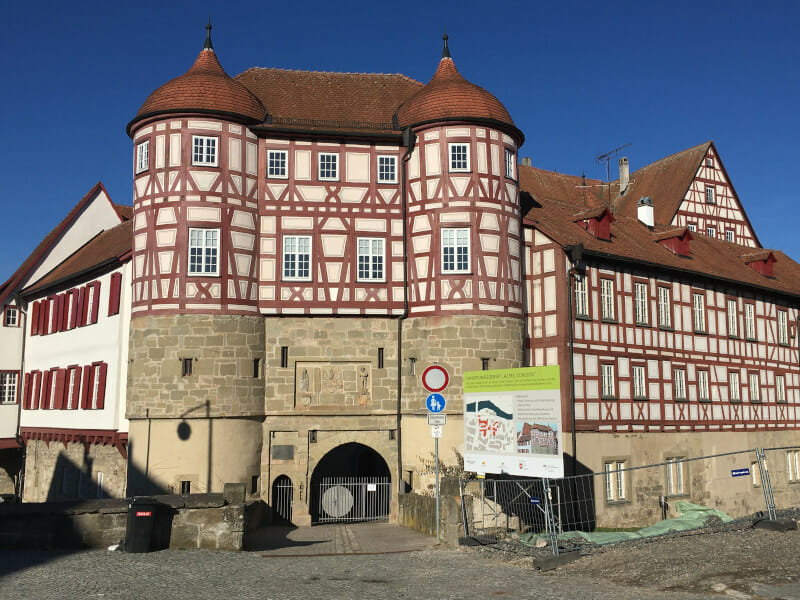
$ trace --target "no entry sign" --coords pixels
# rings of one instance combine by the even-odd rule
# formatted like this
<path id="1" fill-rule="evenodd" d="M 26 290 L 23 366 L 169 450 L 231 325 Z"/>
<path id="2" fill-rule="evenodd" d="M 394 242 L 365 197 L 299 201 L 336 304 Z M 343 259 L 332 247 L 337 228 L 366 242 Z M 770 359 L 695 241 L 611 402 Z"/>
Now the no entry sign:
<path id="1" fill-rule="evenodd" d="M 421 381 L 424 388 L 428 391 L 434 393 L 438 393 L 446 389 L 449 383 L 449 375 L 446 369 L 438 365 L 432 365 L 425 369 L 422 374 Z"/>

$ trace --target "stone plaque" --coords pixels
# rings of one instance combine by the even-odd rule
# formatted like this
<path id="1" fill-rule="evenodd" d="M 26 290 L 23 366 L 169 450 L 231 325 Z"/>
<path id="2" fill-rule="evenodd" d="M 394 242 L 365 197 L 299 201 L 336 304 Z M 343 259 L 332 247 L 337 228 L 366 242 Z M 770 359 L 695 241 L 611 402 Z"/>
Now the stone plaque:
<path id="1" fill-rule="evenodd" d="M 272 448 L 272 459 L 279 460 L 294 460 L 294 445 L 273 445 Z"/>
<path id="2" fill-rule="evenodd" d="M 370 404 L 372 383 L 370 363 L 343 362 L 339 363 L 307 362 L 297 362 L 296 367 L 295 396 L 295 407 L 300 408 L 308 408 L 323 407 L 334 408 L 346 406 L 366 406 Z"/>

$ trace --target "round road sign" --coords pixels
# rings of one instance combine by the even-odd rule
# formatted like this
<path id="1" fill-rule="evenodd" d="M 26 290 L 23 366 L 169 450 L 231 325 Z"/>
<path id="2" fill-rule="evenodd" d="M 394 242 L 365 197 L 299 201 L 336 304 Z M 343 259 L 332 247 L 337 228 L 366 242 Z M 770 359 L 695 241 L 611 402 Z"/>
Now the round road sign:
<path id="1" fill-rule="evenodd" d="M 421 381 L 424 388 L 430 392 L 437 393 L 446 389 L 449 383 L 449 375 L 446 369 L 438 365 L 432 365 L 425 369 L 422 374 Z"/>

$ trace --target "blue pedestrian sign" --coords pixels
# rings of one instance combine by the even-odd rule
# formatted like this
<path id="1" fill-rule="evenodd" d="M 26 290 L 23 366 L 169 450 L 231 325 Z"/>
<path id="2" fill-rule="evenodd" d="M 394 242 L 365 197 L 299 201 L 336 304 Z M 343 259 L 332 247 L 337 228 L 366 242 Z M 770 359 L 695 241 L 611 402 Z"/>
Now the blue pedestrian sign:
<path id="1" fill-rule="evenodd" d="M 750 474 L 750 472 L 749 468 L 741 468 L 739 469 L 731 470 L 731 476 L 733 477 L 737 477 L 746 476 Z"/>
<path id="2" fill-rule="evenodd" d="M 446 403 L 444 396 L 438 393 L 431 393 L 426 400 L 426 406 L 428 410 L 432 413 L 438 413 L 442 411 L 445 407 Z"/>
<path id="3" fill-rule="evenodd" d="M 541 503 L 541 499 L 538 497 L 530 497 L 529 500 L 530 500 L 530 504 L 535 505 L 540 505 Z"/>

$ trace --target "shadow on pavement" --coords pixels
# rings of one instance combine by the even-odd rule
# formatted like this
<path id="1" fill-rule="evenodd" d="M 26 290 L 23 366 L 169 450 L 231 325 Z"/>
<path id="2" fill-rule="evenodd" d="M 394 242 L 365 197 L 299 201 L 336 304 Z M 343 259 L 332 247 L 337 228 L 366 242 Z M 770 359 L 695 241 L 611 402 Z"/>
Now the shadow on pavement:
<path id="1" fill-rule="evenodd" d="M 298 530 L 298 527 L 291 525 L 265 525 L 251 532 L 246 533 L 243 545 L 243 550 L 248 551 L 263 551 L 290 548 L 305 547 L 328 543 L 332 541 L 331 536 L 325 535 L 317 539 L 292 539 L 292 534 Z"/>

